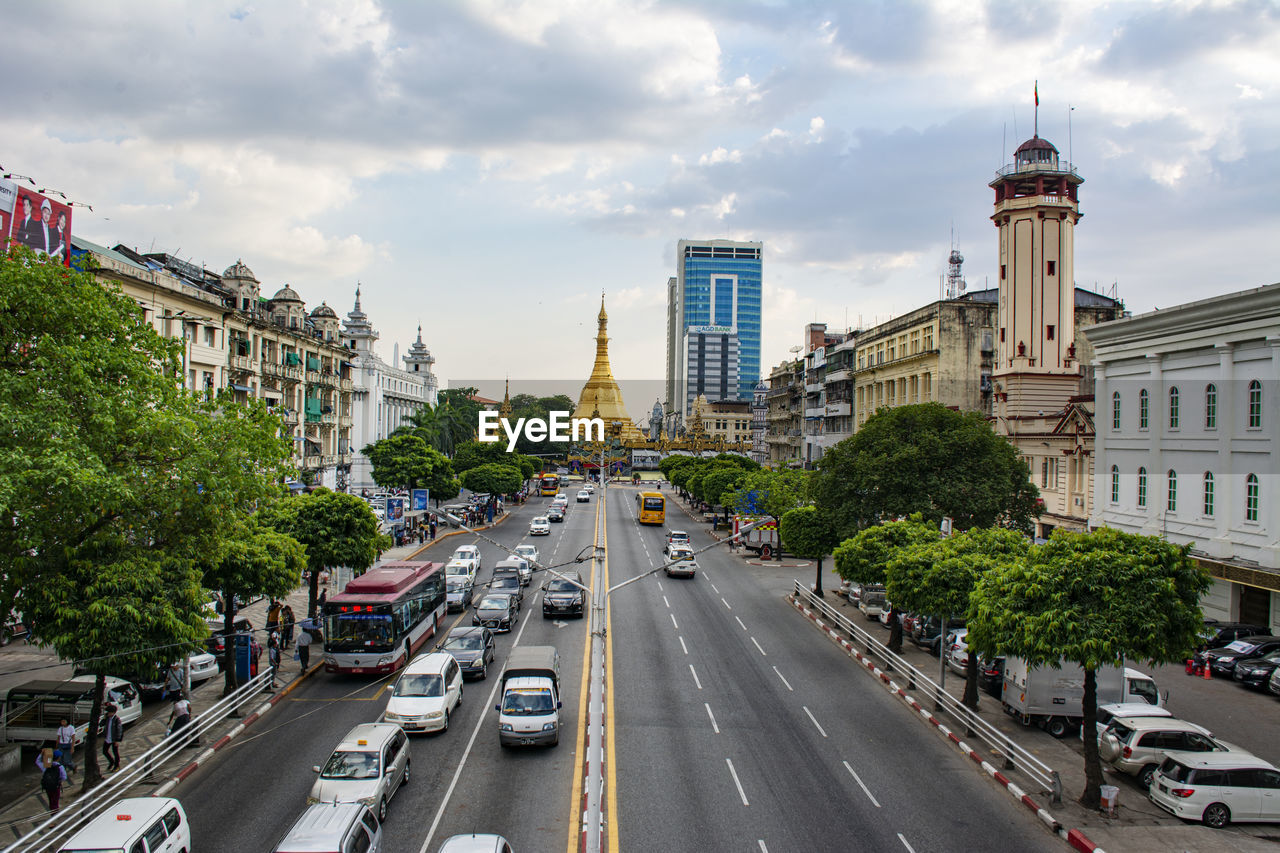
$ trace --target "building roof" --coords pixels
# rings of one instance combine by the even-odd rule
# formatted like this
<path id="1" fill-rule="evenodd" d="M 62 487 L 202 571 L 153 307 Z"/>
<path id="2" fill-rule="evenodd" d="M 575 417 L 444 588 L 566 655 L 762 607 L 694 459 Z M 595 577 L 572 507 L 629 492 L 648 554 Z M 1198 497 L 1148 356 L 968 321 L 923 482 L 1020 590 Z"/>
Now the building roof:
<path id="1" fill-rule="evenodd" d="M 293 302 L 302 303 L 303 301 L 296 291 L 292 289 L 290 285 L 286 284 L 272 297 L 271 302 Z"/>
<path id="2" fill-rule="evenodd" d="M 258 281 L 251 270 L 239 258 L 237 261 L 226 269 L 223 274 L 223 278 L 231 278 Z"/>
<path id="3" fill-rule="evenodd" d="M 1046 139 L 1036 136 L 1024 141 L 1016 150 L 1014 155 L 1035 150 L 1047 150 L 1053 152 L 1055 155 L 1059 153 L 1055 146 Z"/>
<path id="4" fill-rule="evenodd" d="M 309 315 L 313 318 L 328 318 L 337 319 L 337 315 L 335 311 L 322 301 L 322 304 L 314 309 Z"/>

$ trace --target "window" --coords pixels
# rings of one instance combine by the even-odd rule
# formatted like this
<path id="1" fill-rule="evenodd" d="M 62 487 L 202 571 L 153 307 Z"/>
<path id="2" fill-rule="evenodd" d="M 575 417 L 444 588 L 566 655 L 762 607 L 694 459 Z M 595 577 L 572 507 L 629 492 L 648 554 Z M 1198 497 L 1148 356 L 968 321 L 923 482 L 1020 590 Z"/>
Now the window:
<path id="1" fill-rule="evenodd" d="M 164 815 L 163 820 L 164 824 L 170 835 L 176 832 L 181 823 L 181 819 L 176 809 L 171 809 Z"/>
<path id="2" fill-rule="evenodd" d="M 928 401 L 932 399 L 931 392 L 931 373 L 925 373 L 921 375 L 921 396 L 923 401 Z"/>
<path id="3" fill-rule="evenodd" d="M 1167 512 L 1172 513 L 1176 512 L 1177 498 L 1176 499 L 1177 481 L 1177 476 L 1175 471 L 1171 469 L 1167 475 Z"/>
<path id="4" fill-rule="evenodd" d="M 1051 324 L 1046 326 L 1046 336 L 1047 340 L 1055 340 L 1055 326 Z"/>
<path id="5" fill-rule="evenodd" d="M 1139 467 L 1138 472 L 1137 499 L 1137 506 L 1145 509 L 1147 502 L 1147 472 L 1145 467 Z"/>
<path id="6" fill-rule="evenodd" d="M 1007 273 L 1007 265 L 1001 263 L 1000 270 L 1000 276 L 1001 280 L 1005 280 Z"/>
<path id="7" fill-rule="evenodd" d="M 1112 427 L 1113 431 L 1119 431 L 1121 423 L 1121 410 L 1120 393 L 1117 391 L 1112 394 Z"/>
<path id="8" fill-rule="evenodd" d="M 1169 392 L 1169 429 L 1177 429 L 1179 426 L 1179 420 L 1180 416 L 1179 411 L 1179 392 L 1177 387 L 1172 387 Z"/>
<path id="9" fill-rule="evenodd" d="M 1260 428 L 1262 425 L 1262 390 L 1261 383 L 1255 379 L 1250 382 L 1248 388 L 1249 399 L 1248 420 L 1248 428 Z"/>
<path id="10" fill-rule="evenodd" d="M 923 349 L 927 351 L 934 349 L 934 330 L 931 325 L 923 330 Z"/>
<path id="11" fill-rule="evenodd" d="M 1119 500 L 1119 471 L 1118 466 L 1113 465 L 1111 469 L 1111 503 L 1118 504 Z"/>
<path id="12" fill-rule="evenodd" d="M 1206 386 L 1205 399 L 1205 429 L 1216 429 L 1216 414 L 1217 394 L 1216 387 L 1213 383 Z"/>
<path id="13" fill-rule="evenodd" d="M 1256 474 L 1250 473 L 1246 479 L 1246 521 L 1253 522 L 1257 522 L 1259 513 L 1259 480 Z"/>
<path id="14" fill-rule="evenodd" d="M 1149 395 L 1146 389 L 1141 389 L 1139 396 L 1139 429 L 1144 430 L 1148 428 L 1149 404 Z"/>
<path id="15" fill-rule="evenodd" d="M 1051 260 L 1047 262 L 1047 275 L 1052 276 L 1056 276 L 1056 261 Z"/>
<path id="16" fill-rule="evenodd" d="M 1205 472 L 1203 480 L 1203 512 L 1206 517 L 1212 517 L 1214 512 L 1214 478 L 1212 472 Z"/>
<path id="17" fill-rule="evenodd" d="M 1006 338 L 1006 331 L 1004 327 L 1000 327 L 1000 342 L 1005 342 Z"/>

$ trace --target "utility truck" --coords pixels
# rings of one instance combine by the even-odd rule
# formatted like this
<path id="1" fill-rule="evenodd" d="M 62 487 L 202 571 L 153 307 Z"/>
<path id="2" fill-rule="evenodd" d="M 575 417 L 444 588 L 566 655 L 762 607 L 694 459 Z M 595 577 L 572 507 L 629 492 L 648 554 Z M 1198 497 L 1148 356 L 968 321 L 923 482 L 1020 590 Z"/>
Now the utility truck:
<path id="1" fill-rule="evenodd" d="M 501 702 L 495 708 L 499 714 L 499 739 L 502 747 L 518 745 L 543 745 L 554 746 L 559 742 L 560 724 L 559 711 L 562 705 L 560 695 L 559 654 L 554 646 L 518 646 L 511 651 L 501 676 Z"/>
<path id="2" fill-rule="evenodd" d="M 1027 725 L 1038 725 L 1056 738 L 1062 738 L 1078 732 L 1083 718 L 1084 670 L 1078 665 L 1065 661 L 1060 661 L 1060 667 L 1045 666 L 1033 669 L 1021 658 L 1010 656 L 1006 658 L 1001 702 L 1005 711 Z M 1164 701 L 1152 677 L 1132 668 L 1118 665 L 1099 668 L 1096 675 L 1096 705 L 1126 702 L 1142 702 L 1163 707 Z"/>

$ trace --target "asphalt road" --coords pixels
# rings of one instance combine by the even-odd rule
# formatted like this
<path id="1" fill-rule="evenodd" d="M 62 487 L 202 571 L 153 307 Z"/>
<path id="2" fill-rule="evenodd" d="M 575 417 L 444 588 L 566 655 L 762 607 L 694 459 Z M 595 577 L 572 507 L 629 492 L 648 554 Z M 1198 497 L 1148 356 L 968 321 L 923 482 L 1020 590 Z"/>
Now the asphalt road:
<path id="1" fill-rule="evenodd" d="M 520 851 L 560 850 L 567 845 L 572 819 L 568 793 L 576 766 L 574 752 L 578 730 L 578 704 L 587 620 L 543 620 L 540 604 L 541 574 L 534 574 L 515 631 L 498 635 L 498 656 L 487 680 L 466 682 L 462 704 L 445 733 L 412 737 L 411 780 L 391 801 L 383 835 L 388 853 L 433 852 L 448 835 L 492 831 L 504 835 Z M 174 791 L 190 815 L 194 836 L 203 850 L 271 851 L 303 809 L 314 777 L 311 766 L 325 763 L 333 747 L 353 725 L 376 720 L 384 709 L 389 680 L 316 673 L 261 720 Z M 514 643 L 556 645 L 561 653 L 564 686 L 563 733 L 558 747 L 528 750 L 500 748 L 496 728 L 496 675 Z M 538 545 L 544 565 L 571 559 L 593 540 L 596 503 L 572 505 L 564 524 L 553 524 L 551 536 L 528 539 L 528 519 L 542 511 L 551 499 L 537 498 L 512 511 L 513 518 L 491 531 L 493 538 L 510 547 L 501 549 L 470 536 L 452 536 L 432 546 L 419 559 L 445 560 L 457 546 L 477 542 L 484 562 L 479 580 L 487 580 L 494 564 L 523 540 Z M 470 614 L 448 616 L 442 635 L 458 620 L 470 625 Z"/>
<path id="2" fill-rule="evenodd" d="M 738 560 L 715 548 L 699 557 L 701 572 L 693 580 L 652 577 L 617 592 L 611 602 L 617 793 L 617 831 L 620 850 L 915 850 L 1059 850 L 1061 843 L 939 736 L 907 715 L 899 703 L 857 671 L 844 654 L 818 637 L 775 592 L 766 592 Z M 660 563 L 664 531 L 636 524 L 632 489 L 611 489 L 609 512 L 609 584 L 615 585 Z M 695 548 L 712 541 L 670 509 L 669 525 L 692 529 Z"/>

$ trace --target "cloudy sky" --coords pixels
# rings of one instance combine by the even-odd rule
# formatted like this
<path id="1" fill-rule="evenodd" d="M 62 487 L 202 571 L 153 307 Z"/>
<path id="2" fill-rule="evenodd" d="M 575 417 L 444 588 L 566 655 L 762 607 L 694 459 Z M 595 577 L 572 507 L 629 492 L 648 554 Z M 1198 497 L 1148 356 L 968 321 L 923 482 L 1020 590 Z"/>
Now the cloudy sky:
<path id="1" fill-rule="evenodd" d="M 96 242 L 168 251 L 218 271 L 243 258 L 271 292 L 288 282 L 314 307 L 323 299 L 345 315 L 359 280 L 386 359 L 422 325 L 442 380 L 481 376 L 583 380 L 590 370 L 598 295 L 607 290 L 615 374 L 636 379 L 662 376 L 666 279 L 674 274 L 676 240 L 725 237 L 765 242 L 763 365 L 777 364 L 815 318 L 836 328 L 872 324 L 937 299 L 953 229 L 971 287 L 982 287 L 996 268 L 990 178 L 1033 129 L 1033 82 L 1040 81 L 1040 129 L 1084 175 L 1075 264 L 1079 286 L 1112 288 L 1135 313 L 1280 280 L 1280 6 L 1272 2 L 840 2 L 768 0 L 505 2 L 120 0 L 7 4 L 0 165 L 94 207 L 76 212 L 76 233 Z"/>

